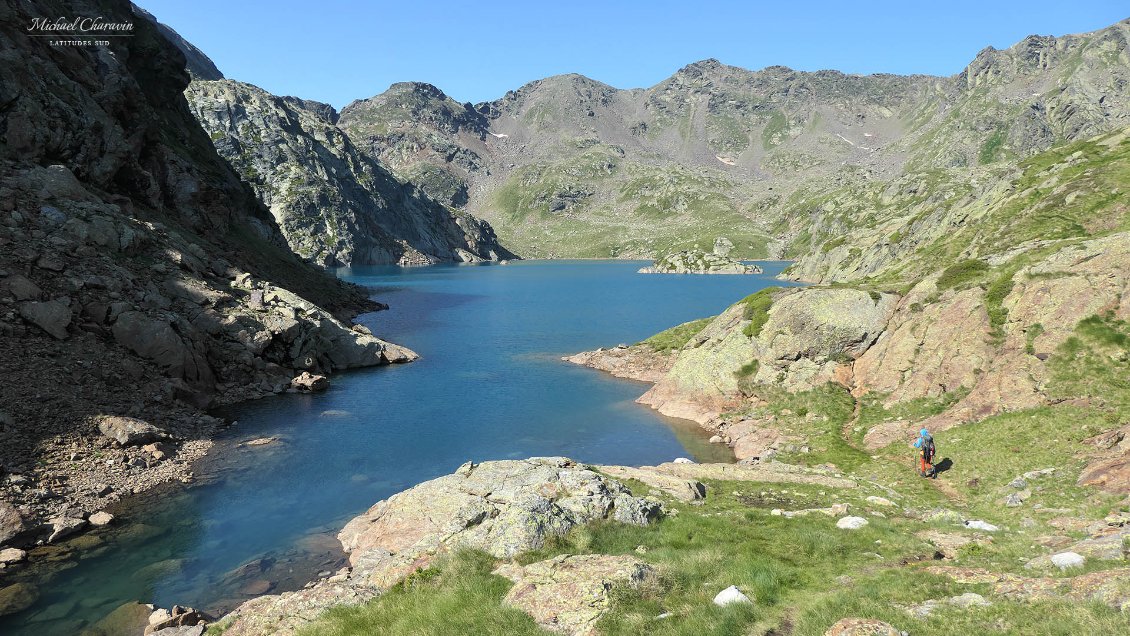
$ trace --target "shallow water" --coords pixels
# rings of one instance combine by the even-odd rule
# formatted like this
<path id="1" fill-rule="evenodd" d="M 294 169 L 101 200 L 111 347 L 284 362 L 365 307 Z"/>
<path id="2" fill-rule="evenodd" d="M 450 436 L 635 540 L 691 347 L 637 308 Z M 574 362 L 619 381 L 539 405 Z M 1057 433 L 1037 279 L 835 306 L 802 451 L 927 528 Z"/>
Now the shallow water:
<path id="1" fill-rule="evenodd" d="M 0 633 L 16 635 L 75 634 L 91 626 L 125 602 L 139 601 L 167 607 L 175 603 L 221 612 L 254 594 L 295 588 L 322 572 L 342 566 L 342 555 L 333 535 L 346 521 L 379 500 L 429 478 L 451 472 L 462 462 L 561 454 L 584 462 L 644 465 L 688 455 L 700 461 L 731 461 L 727 450 L 707 443 L 705 433 L 693 423 L 663 417 L 633 401 L 648 387 L 559 361 L 560 356 L 595 347 L 635 342 L 675 324 L 715 313 L 742 297 L 769 285 L 786 263 L 766 263 L 761 276 L 671 276 L 634 274 L 641 262 L 611 261 L 516 262 L 507 266 L 372 267 L 341 270 L 340 276 L 370 287 L 392 310 L 364 316 L 361 321 L 383 338 L 410 347 L 422 356 L 414 363 L 334 375 L 329 391 L 316 395 L 284 395 L 239 405 L 222 412 L 239 423 L 221 434 L 215 451 L 198 466 L 199 485 L 150 494 L 118 507 L 114 527 L 77 538 L 78 546 L 51 546 L 53 563 L 32 568 L 20 575 L 39 587 L 40 599 L 30 610 L 0 619 Z M 267 446 L 240 446 L 241 441 L 275 435 L 280 440 Z"/>

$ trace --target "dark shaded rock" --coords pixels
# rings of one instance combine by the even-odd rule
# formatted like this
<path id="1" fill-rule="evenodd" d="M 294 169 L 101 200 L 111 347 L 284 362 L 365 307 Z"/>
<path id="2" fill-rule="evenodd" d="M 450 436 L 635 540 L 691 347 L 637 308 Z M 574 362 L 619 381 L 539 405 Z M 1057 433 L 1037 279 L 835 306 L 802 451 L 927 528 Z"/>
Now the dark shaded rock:
<path id="1" fill-rule="evenodd" d="M 24 528 L 23 519 L 19 512 L 9 502 L 0 499 L 0 546 L 22 532 Z"/>
<path id="2" fill-rule="evenodd" d="M 119 315 L 113 326 L 112 332 L 116 341 L 143 357 L 151 360 L 163 367 L 174 377 L 181 377 L 188 381 L 205 385 L 215 382 L 212 371 L 203 355 L 187 343 L 168 322 L 152 318 L 140 311 L 128 311 Z"/>
<path id="3" fill-rule="evenodd" d="M 35 283 L 23 276 L 17 274 L 13 274 L 0 282 L 0 286 L 6 289 L 14 296 L 17 301 L 23 301 L 34 300 L 40 298 L 42 294 L 41 290 Z"/>
<path id="4" fill-rule="evenodd" d="M 57 299 L 52 301 L 42 302 L 27 302 L 20 305 L 19 312 L 23 319 L 35 325 L 54 337 L 61 340 L 68 338 L 67 327 L 70 323 L 72 318 L 69 299 Z"/>

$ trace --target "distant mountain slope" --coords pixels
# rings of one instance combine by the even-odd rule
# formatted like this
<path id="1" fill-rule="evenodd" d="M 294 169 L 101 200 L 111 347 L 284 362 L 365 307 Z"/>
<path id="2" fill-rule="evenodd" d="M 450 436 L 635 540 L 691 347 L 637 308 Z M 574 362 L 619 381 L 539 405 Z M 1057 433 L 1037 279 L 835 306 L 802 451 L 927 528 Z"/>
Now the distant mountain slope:
<path id="1" fill-rule="evenodd" d="M 361 148 L 434 195 L 492 222 L 504 242 L 532 256 L 649 255 L 729 236 L 742 256 L 791 253 L 817 249 L 809 226 L 824 227 L 837 212 L 820 209 L 819 199 L 850 187 L 872 189 L 913 174 L 1008 164 L 1054 146 L 1113 130 L 1130 123 L 1130 20 L 1097 32 L 1059 37 L 1032 36 L 1006 50 L 984 49 L 963 72 L 951 77 L 875 75 L 854 77 L 833 71 L 801 72 L 777 66 L 754 72 L 708 60 L 689 65 L 649 89 L 620 90 L 575 74 L 535 81 L 491 103 L 461 105 L 428 84 L 402 83 L 371 99 L 355 101 L 343 110 L 339 124 Z M 868 201 L 860 199 L 850 205 L 867 208 Z"/>
<path id="2" fill-rule="evenodd" d="M 278 97 L 251 85 L 230 80 L 192 82 L 185 92 L 193 111 L 219 151 L 254 189 L 262 202 L 270 208 L 295 253 L 325 266 L 392 263 L 417 264 L 444 261 L 480 261 L 514 257 L 498 243 L 490 226 L 466 213 L 446 208 L 413 186 L 397 180 L 376 161 L 357 151 L 347 136 L 332 124 L 336 114 L 328 105 L 287 97 Z"/>

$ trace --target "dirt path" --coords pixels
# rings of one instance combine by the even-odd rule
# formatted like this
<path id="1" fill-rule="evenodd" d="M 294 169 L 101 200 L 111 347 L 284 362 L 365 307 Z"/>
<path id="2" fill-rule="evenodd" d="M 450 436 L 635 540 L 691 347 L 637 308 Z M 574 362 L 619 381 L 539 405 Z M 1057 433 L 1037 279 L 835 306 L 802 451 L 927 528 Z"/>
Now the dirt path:
<path id="1" fill-rule="evenodd" d="M 855 429 L 858 425 L 862 415 L 862 400 L 855 396 L 852 417 L 841 427 L 841 436 L 847 444 L 859 450 L 865 450 L 854 441 Z M 933 487 L 949 500 L 957 503 L 966 504 L 966 497 L 956 489 L 953 485 L 942 477 L 927 480 Z M 916 461 L 913 458 L 905 468 L 917 474 Z M 901 465 L 904 462 L 895 462 Z"/>

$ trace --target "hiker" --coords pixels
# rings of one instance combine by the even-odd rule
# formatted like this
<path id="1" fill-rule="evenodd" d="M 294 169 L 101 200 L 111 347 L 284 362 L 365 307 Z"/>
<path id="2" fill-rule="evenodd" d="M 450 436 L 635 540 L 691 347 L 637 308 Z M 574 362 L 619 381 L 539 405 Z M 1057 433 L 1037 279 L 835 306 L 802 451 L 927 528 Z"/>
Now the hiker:
<path id="1" fill-rule="evenodd" d="M 936 477 L 936 471 L 932 462 L 935 454 L 935 445 L 932 437 L 929 433 L 927 429 L 923 428 L 914 444 L 915 448 L 919 449 L 919 459 L 920 463 L 919 472 L 922 477 Z"/>

